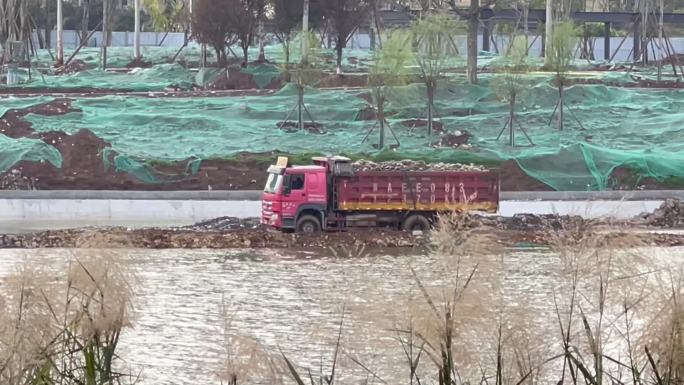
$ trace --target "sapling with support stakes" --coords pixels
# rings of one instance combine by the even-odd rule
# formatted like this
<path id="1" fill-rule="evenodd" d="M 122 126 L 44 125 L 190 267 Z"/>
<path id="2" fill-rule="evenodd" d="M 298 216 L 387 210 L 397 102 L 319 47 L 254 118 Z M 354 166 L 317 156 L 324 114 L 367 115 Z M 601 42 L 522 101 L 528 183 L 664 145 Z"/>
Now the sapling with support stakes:
<path id="1" fill-rule="evenodd" d="M 289 120 L 293 113 L 297 113 L 296 127 L 300 130 L 306 129 L 312 132 L 319 133 L 319 126 L 315 121 L 312 115 L 307 107 L 304 99 L 306 86 L 314 86 L 324 77 L 323 67 L 317 47 L 318 47 L 317 38 L 313 32 L 302 32 L 295 40 L 294 48 L 300 47 L 301 52 L 298 64 L 291 65 L 285 64 L 283 69 L 297 90 L 297 103 L 289 112 L 284 120 L 278 124 L 278 129 L 295 126 L 294 122 L 290 122 Z M 292 53 L 296 55 L 296 50 Z M 308 120 L 304 117 L 308 115 Z"/>
<path id="2" fill-rule="evenodd" d="M 407 67 L 412 56 L 411 39 L 410 33 L 398 29 L 389 33 L 388 38 L 384 40 L 382 50 L 376 51 L 373 64 L 369 67 L 368 83 L 370 87 L 376 115 L 376 121 L 364 138 L 362 143 L 366 142 L 375 129 L 379 128 L 379 143 L 373 146 L 381 150 L 385 145 L 385 129 L 389 130 L 396 143 L 389 147 L 397 148 L 401 144 L 386 118 L 385 109 L 389 92 L 396 87 L 406 85 Z"/>
<path id="3" fill-rule="evenodd" d="M 529 67 L 527 53 L 527 44 L 524 36 L 517 36 L 513 40 L 508 52 L 495 66 L 497 73 L 493 80 L 493 85 L 500 97 L 508 101 L 509 107 L 509 115 L 504 125 L 496 139 L 498 141 L 506 130 L 509 129 L 509 142 L 507 143 L 511 146 L 516 146 L 515 136 L 516 128 L 516 124 L 528 141 L 530 145 L 534 145 L 533 141 L 519 122 L 515 113 L 517 96 L 525 90 L 526 85 L 524 81 L 524 76 L 528 71 Z"/>
<path id="4" fill-rule="evenodd" d="M 412 25 L 411 30 L 413 36 L 416 61 L 420 70 L 422 79 L 426 87 L 427 105 L 426 111 L 427 119 L 428 137 L 432 137 L 435 117 L 434 99 L 439 80 L 443 78 L 447 70 L 456 66 L 460 60 L 458 48 L 455 43 L 455 38 L 461 29 L 461 25 L 451 16 L 445 13 L 438 13 L 430 15 L 418 20 Z M 414 124 L 411 129 L 416 128 Z"/>
<path id="5" fill-rule="evenodd" d="M 573 117 L 582 128 L 581 123 L 574 113 L 567 105 L 565 101 L 565 83 L 568 72 L 574 56 L 574 49 L 577 43 L 578 32 L 574 24 L 570 21 L 564 21 L 554 26 L 549 48 L 549 66 L 554 71 L 556 84 L 558 90 L 559 98 L 548 124 L 550 125 L 553 120 L 557 115 L 558 128 L 561 132 L 564 128 L 565 110 L 566 107 L 572 113 Z"/>

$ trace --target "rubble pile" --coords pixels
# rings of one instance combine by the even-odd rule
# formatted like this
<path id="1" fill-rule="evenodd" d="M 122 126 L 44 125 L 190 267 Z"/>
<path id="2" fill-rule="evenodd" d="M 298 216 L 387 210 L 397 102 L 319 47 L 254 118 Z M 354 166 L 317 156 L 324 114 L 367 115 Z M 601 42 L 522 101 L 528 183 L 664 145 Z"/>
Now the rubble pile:
<path id="1" fill-rule="evenodd" d="M 647 214 L 643 216 L 644 221 L 649 225 L 659 227 L 666 227 L 671 228 L 680 227 L 684 227 L 684 202 L 673 199 L 668 199 L 657 209 L 652 213 Z"/>
<path id="2" fill-rule="evenodd" d="M 461 171 L 480 172 L 489 171 L 484 166 L 478 165 L 472 163 L 468 164 L 452 163 L 427 163 L 423 161 L 403 160 L 397 161 L 375 162 L 368 160 L 359 160 L 353 163 L 354 171 L 358 172 L 379 171 L 394 171 L 405 172 L 428 171 Z"/>
<path id="3" fill-rule="evenodd" d="M 24 176 L 20 170 L 16 169 L 12 169 L 12 170 L 0 176 L 0 190 L 36 190 L 36 184 L 37 180 L 38 179 Z"/>
<path id="4" fill-rule="evenodd" d="M 244 218 L 244 219 L 233 217 L 221 217 L 196 223 L 192 225 L 173 228 L 179 230 L 202 231 L 219 231 L 243 229 L 256 229 L 261 226 L 259 218 Z"/>

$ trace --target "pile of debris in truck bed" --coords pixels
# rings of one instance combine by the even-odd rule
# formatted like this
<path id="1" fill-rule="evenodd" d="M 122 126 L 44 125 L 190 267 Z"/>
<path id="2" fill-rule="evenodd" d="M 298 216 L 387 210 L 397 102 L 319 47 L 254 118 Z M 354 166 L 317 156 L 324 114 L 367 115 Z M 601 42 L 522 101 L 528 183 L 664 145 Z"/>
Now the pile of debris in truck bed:
<path id="1" fill-rule="evenodd" d="M 404 172 L 427 171 L 465 171 L 476 172 L 489 171 L 484 166 L 472 164 L 446 163 L 427 163 L 423 161 L 403 160 L 397 161 L 375 162 L 367 160 L 359 160 L 353 163 L 354 171 L 358 172 L 379 171 L 397 171 Z"/>

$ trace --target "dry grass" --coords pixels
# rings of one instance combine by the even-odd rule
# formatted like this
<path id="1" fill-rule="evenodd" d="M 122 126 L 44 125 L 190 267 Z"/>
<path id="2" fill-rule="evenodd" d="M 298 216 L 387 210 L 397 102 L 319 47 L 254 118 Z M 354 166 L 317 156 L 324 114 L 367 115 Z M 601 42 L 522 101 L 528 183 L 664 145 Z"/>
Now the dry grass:
<path id="1" fill-rule="evenodd" d="M 411 269 L 415 290 L 405 306 L 400 320 L 380 320 L 395 325 L 390 331 L 403 360 L 385 364 L 406 371 L 405 384 L 465 384 L 530 385 L 554 383 L 575 384 L 684 385 L 684 270 L 653 264 L 636 238 L 617 238 L 585 221 L 548 231 L 557 264 L 553 270 L 555 285 L 548 301 L 555 306 L 555 314 L 539 314 L 534 306 L 521 302 L 509 304 L 508 282 L 500 276 L 509 262 L 506 253 L 486 229 L 473 227 L 469 216 L 456 214 L 439 217 L 439 226 L 432 234 L 431 279 Z M 111 255 L 75 254 L 59 276 L 27 263 L 0 285 L 0 385 L 45 384 L 116 384 L 132 377 L 115 371 L 120 333 L 132 324 L 136 279 L 124 262 Z M 214 373 L 219 383 L 234 385 L 250 383 L 281 384 L 286 376 L 299 385 L 343 383 L 344 356 L 368 375 L 365 383 L 387 383 L 341 342 L 348 324 L 346 308 L 342 310 L 337 332 L 325 339 L 333 346 L 331 357 L 325 357 L 327 370 L 297 367 L 284 352 L 266 348 L 256 339 L 238 331 L 234 322 L 239 316 L 225 300 L 220 310 L 221 327 L 216 332 L 222 355 Z M 360 247 L 330 251 L 337 258 L 368 256 L 366 248 Z"/>
<path id="2" fill-rule="evenodd" d="M 219 333 L 221 337 L 221 355 L 216 376 L 222 385 L 234 385 L 246 383 L 251 384 L 282 384 L 282 371 L 279 364 L 269 352 L 257 339 L 239 333 L 234 329 L 233 323 L 238 314 L 223 298 L 219 311 L 221 322 Z"/>
<path id="3" fill-rule="evenodd" d="M 20 270 L 8 277 L 0 288 L 0 302 L 1 312 L 0 319 L 0 383 L 9 385 L 32 384 L 88 384 L 117 384 L 134 380 L 132 376 L 116 371 L 118 342 L 122 331 L 131 325 L 132 307 L 135 284 L 135 277 L 123 262 L 114 256 L 94 252 L 87 254 L 74 254 L 67 265 L 58 273 L 44 271 L 27 261 Z"/>

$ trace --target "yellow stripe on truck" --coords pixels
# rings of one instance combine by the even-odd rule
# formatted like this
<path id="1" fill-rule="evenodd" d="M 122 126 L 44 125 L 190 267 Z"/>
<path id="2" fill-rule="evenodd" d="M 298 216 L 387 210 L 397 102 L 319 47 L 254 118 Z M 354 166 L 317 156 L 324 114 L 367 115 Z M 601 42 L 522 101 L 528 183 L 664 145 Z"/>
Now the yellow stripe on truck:
<path id="1" fill-rule="evenodd" d="M 496 212 L 498 209 L 498 204 L 491 202 L 454 203 L 418 203 L 414 206 L 413 202 L 391 203 L 369 203 L 347 202 L 339 204 L 339 210 L 346 211 L 356 211 L 371 210 L 388 211 L 392 210 L 401 211 L 473 211 Z"/>

